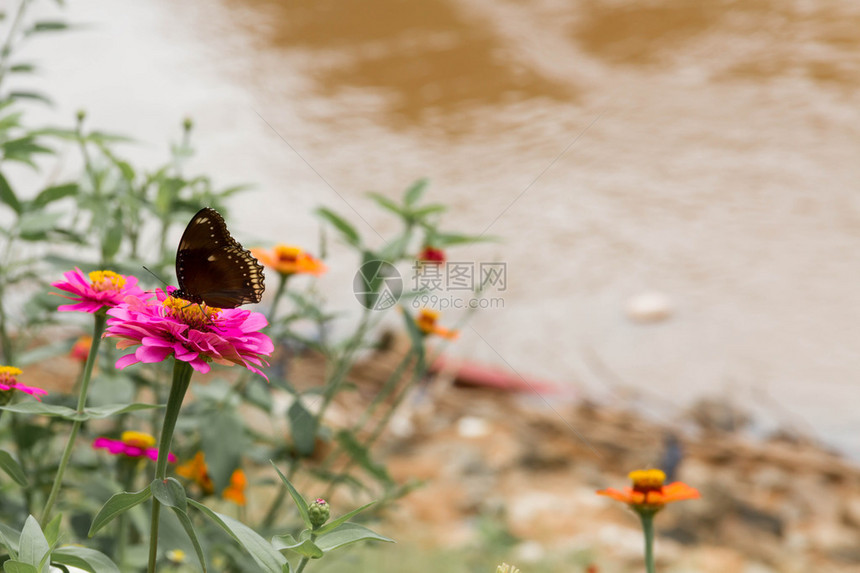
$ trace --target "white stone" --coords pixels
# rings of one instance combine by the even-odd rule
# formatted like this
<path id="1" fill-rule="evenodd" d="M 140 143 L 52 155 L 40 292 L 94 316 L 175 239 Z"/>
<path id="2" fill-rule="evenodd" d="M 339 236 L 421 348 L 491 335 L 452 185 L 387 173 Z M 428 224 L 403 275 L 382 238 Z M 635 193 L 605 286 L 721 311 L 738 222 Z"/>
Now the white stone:
<path id="1" fill-rule="evenodd" d="M 634 296 L 628 299 L 626 307 L 627 316 L 632 320 L 643 323 L 659 322 L 669 318 L 672 313 L 672 305 L 670 299 L 665 294 L 657 292 L 645 292 Z"/>

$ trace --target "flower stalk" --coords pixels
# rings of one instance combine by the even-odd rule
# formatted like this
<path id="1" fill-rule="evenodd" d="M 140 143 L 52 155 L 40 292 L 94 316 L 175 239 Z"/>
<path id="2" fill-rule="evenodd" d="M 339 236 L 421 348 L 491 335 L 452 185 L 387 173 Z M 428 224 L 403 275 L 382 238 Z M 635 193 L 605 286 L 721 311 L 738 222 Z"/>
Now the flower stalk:
<path id="1" fill-rule="evenodd" d="M 176 359 L 174 359 L 173 379 L 162 425 L 156 466 L 155 479 L 165 480 L 171 442 L 184 397 L 189 386 L 193 369 L 190 363 Z M 155 573 L 156 569 L 160 507 L 160 502 L 153 496 L 152 503 L 152 516 L 150 534 L 150 545 L 148 569 L 148 573 Z"/>
<path id="2" fill-rule="evenodd" d="M 106 312 L 102 310 L 94 314 L 94 323 L 92 340 L 83 375 L 81 382 L 76 411 L 79 417 L 74 421 L 48 498 L 42 513 L 41 523 L 47 524 L 51 517 L 51 513 L 62 484 L 62 479 L 73 449 L 74 443 L 83 421 L 80 416 L 84 414 L 89 386 L 102 335 L 105 329 L 106 319 Z"/>

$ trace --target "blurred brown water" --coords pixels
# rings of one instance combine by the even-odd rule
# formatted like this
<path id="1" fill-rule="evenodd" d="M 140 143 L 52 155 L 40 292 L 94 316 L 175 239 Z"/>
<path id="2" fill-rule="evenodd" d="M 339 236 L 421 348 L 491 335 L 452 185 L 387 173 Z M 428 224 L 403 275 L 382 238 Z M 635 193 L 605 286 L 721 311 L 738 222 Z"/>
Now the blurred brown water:
<path id="1" fill-rule="evenodd" d="M 770 424 L 784 423 L 808 431 L 860 457 L 857 404 L 860 399 L 860 254 L 860 4 L 852 0 L 710 0 L 538 0 L 314 1 L 241 0 L 129 3 L 77 0 L 65 14 L 89 27 L 31 50 L 46 66 L 42 86 L 59 100 L 54 118 L 67 122 L 76 108 L 86 108 L 94 126 L 132 134 L 146 144 L 129 152 L 149 162 L 163 155 L 166 133 L 177 139 L 181 117 L 194 116 L 199 154 L 191 168 L 208 171 L 221 183 L 256 182 L 259 189 L 236 202 L 231 228 L 246 245 L 260 239 L 317 246 L 318 224 L 309 212 L 321 203 L 349 216 L 376 245 L 396 231 L 396 224 L 362 196 L 369 189 L 394 196 L 418 177 L 430 176 L 432 198 L 451 205 L 449 229 L 498 236 L 504 241 L 451 251 L 452 260 L 506 262 L 508 284 L 502 308 L 478 311 L 451 352 L 581 388 L 606 400 L 619 400 L 623 384 L 639 390 L 655 416 L 674 418 L 682 406 L 703 395 L 726 395 Z M 350 288 L 357 261 L 336 244 L 321 289 L 336 306 L 357 310 Z M 672 305 L 671 317 L 654 324 L 636 324 L 624 313 L 629 298 L 648 290 L 663 293 Z"/>

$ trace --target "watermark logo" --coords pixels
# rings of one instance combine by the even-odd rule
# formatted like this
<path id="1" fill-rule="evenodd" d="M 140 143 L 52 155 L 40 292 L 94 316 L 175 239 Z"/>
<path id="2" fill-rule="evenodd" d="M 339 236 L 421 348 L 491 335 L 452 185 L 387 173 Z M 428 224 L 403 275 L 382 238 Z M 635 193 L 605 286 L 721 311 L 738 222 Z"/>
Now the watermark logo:
<path id="1" fill-rule="evenodd" d="M 379 260 L 371 260 L 362 264 L 355 275 L 353 283 L 354 293 L 359 303 L 366 308 L 372 310 L 386 310 L 396 305 L 402 295 L 403 287 L 403 280 L 399 271 L 388 262 Z"/>

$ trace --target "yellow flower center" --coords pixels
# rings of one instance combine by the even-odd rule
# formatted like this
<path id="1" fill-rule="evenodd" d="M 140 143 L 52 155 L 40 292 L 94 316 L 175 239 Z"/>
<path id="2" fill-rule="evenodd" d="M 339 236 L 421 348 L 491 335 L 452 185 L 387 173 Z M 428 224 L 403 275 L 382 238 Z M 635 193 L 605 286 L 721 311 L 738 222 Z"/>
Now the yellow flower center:
<path id="1" fill-rule="evenodd" d="M 166 555 L 167 559 L 173 563 L 178 564 L 182 564 L 185 560 L 185 552 L 180 549 L 174 549 L 167 552 Z"/>
<path id="2" fill-rule="evenodd" d="M 198 329 L 209 325 L 219 317 L 221 309 L 207 306 L 205 303 L 198 304 L 179 298 L 169 296 L 162 302 L 163 306 L 167 309 L 170 315 L 188 325 Z"/>
<path id="3" fill-rule="evenodd" d="M 121 441 L 126 444 L 144 449 L 149 448 L 154 446 L 156 442 L 155 438 L 149 434 L 143 432 L 133 431 L 126 431 L 121 434 Z"/>
<path id="4" fill-rule="evenodd" d="M 421 331 L 425 333 L 432 333 L 440 316 L 440 312 L 430 309 L 422 309 L 419 313 L 416 319 L 416 324 Z"/>
<path id="5" fill-rule="evenodd" d="M 284 245 L 280 244 L 275 247 L 275 252 L 279 262 L 297 262 L 303 250 L 297 247 Z"/>
<path id="6" fill-rule="evenodd" d="M 16 377 L 22 374 L 22 370 L 18 368 L 9 366 L 0 366 L 0 383 L 8 385 L 17 383 Z"/>
<path id="7" fill-rule="evenodd" d="M 103 271 L 94 271 L 89 273 L 89 277 L 92 283 L 92 288 L 98 292 L 111 291 L 119 291 L 125 286 L 126 280 L 124 276 L 109 270 L 105 270 Z"/>
<path id="8" fill-rule="evenodd" d="M 649 469 L 647 470 L 637 470 L 630 472 L 629 477 L 633 483 L 633 490 L 645 493 L 652 491 L 661 491 L 666 478 L 665 473 L 658 469 Z"/>

